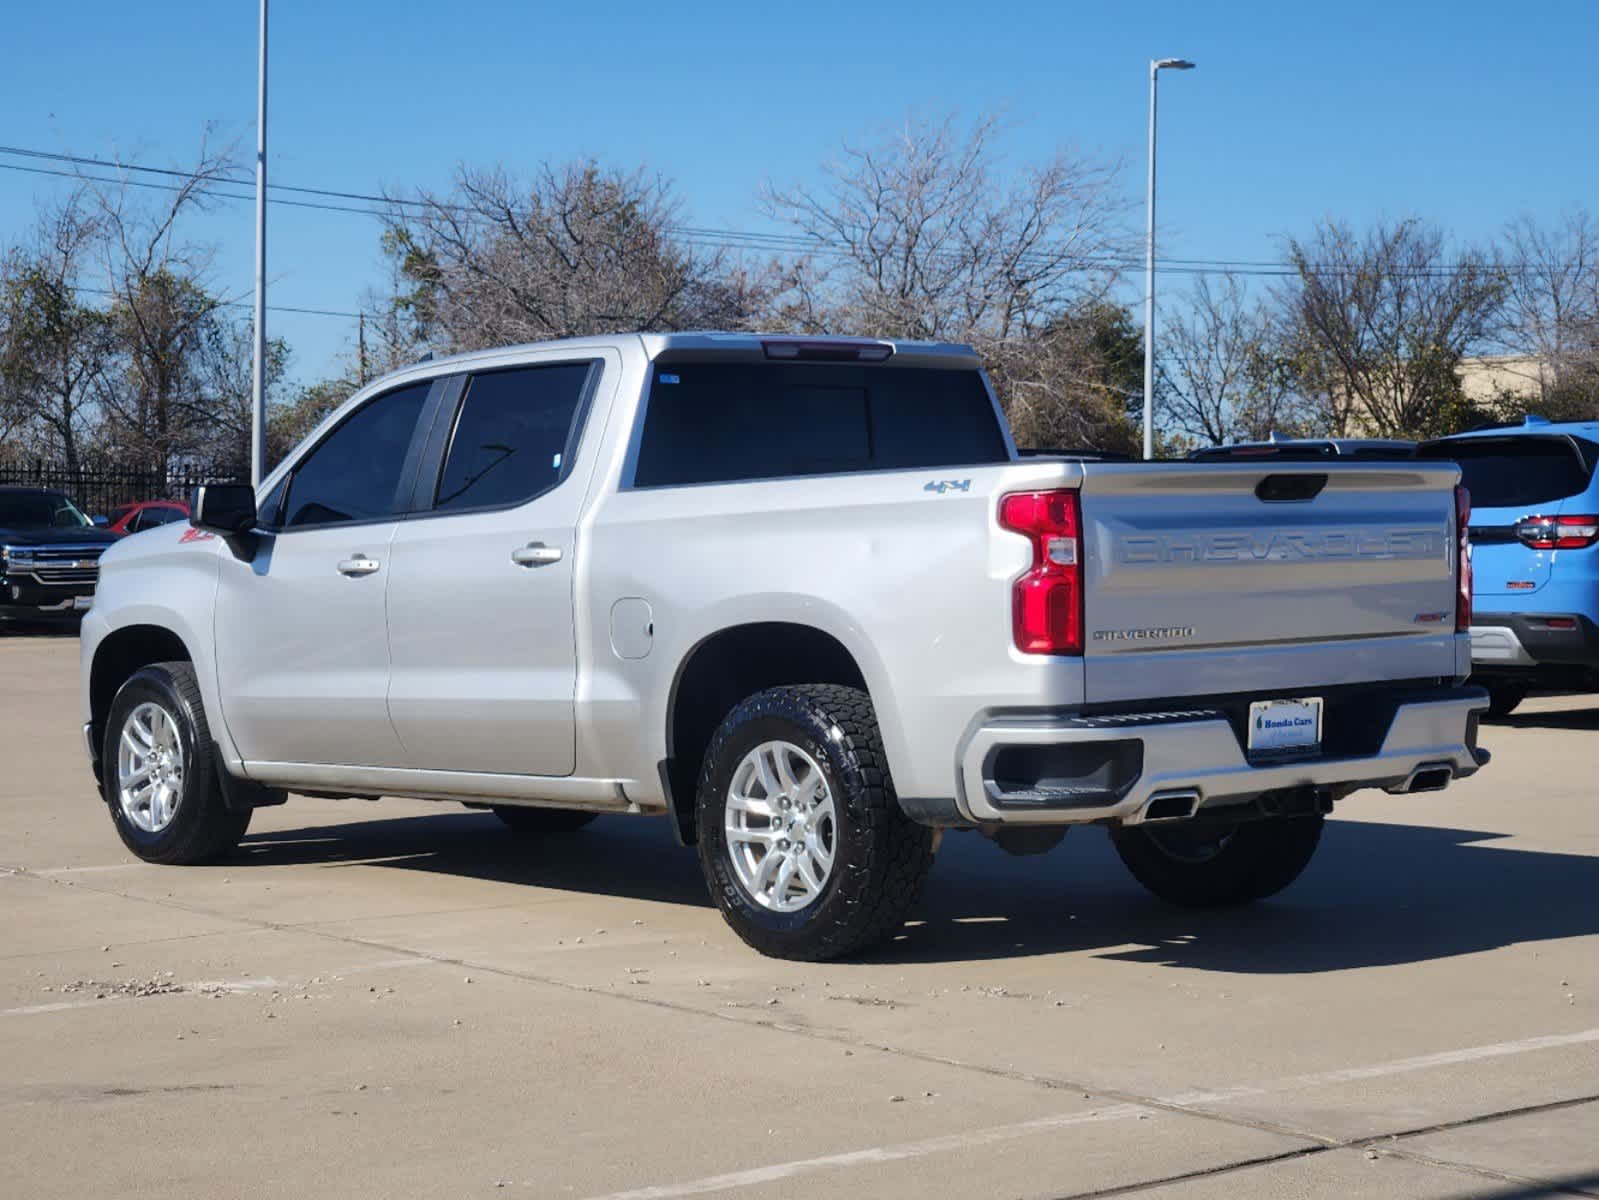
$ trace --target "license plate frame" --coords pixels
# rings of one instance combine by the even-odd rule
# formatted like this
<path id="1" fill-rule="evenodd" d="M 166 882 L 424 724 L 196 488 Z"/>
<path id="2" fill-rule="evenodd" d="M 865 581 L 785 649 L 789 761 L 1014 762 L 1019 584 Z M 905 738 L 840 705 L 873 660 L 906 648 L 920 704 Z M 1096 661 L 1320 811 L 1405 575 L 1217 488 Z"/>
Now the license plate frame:
<path id="1" fill-rule="evenodd" d="M 1249 706 L 1246 749 L 1250 756 L 1268 758 L 1319 754 L 1322 746 L 1325 708 L 1324 698 L 1319 695 L 1254 701 Z"/>

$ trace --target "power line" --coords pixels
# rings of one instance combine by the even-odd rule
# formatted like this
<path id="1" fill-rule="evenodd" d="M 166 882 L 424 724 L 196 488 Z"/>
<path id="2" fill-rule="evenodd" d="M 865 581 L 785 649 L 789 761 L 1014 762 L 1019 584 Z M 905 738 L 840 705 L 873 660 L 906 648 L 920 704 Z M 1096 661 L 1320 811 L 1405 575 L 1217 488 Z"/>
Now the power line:
<path id="1" fill-rule="evenodd" d="M 269 183 L 268 202 L 276 205 L 384 218 L 397 209 L 438 210 L 474 214 L 470 206 L 339 189 Z M 851 251 L 846 244 L 803 235 L 674 224 L 665 227 L 688 244 L 710 249 L 758 250 L 781 255 L 847 256 Z M 1174 257 L 1158 259 L 1162 272 L 1200 277 L 1221 274 L 1260 278 L 1292 278 L 1300 274 L 1300 266 L 1289 260 L 1236 260 Z M 193 181 L 192 172 L 24 147 L 0 145 L 0 155 Z M 0 170 L 172 192 L 183 191 L 187 185 L 100 176 L 42 166 L 0 162 Z M 1396 270 L 1394 274 L 1408 279 L 1449 278 L 1465 272 L 1488 269 L 1525 273 L 1535 269 L 1533 264 L 1522 262 L 1495 265 L 1455 264 Z M 251 186 L 251 180 L 219 174 L 188 190 L 209 198 L 250 202 L 254 196 L 219 189 L 216 185 Z M 1084 270 L 1130 270 L 1142 265 L 1136 256 L 1093 256 L 1077 263 Z M 356 206 L 290 198 L 273 192 L 358 201 Z M 1310 269 L 1326 274 L 1352 274 L 1356 272 L 1312 263 Z M 1025 253 L 1022 260 L 1033 264 L 1050 258 L 1048 250 Z"/>
<path id="2" fill-rule="evenodd" d="M 355 320 L 363 317 L 362 313 L 297 306 L 269 305 L 269 311 L 295 314 L 337 317 Z M 85 285 L 72 285 L 72 290 L 79 293 L 108 297 L 121 297 L 122 293 L 114 289 Z M 212 302 L 214 307 L 253 307 L 250 301 L 217 299 Z"/>
<path id="3" fill-rule="evenodd" d="M 183 185 L 91 175 L 80 172 L 9 163 L 0 163 L 0 169 L 16 172 L 70 179 L 82 182 L 92 182 L 177 193 L 186 190 Z M 384 215 L 379 210 L 283 198 L 271 198 L 270 203 L 292 207 L 376 216 Z M 186 189 L 195 194 L 215 198 L 244 201 L 254 201 L 251 195 L 216 190 L 213 186 L 202 185 Z M 222 178 L 221 182 L 232 184 L 237 181 Z"/>
<path id="4" fill-rule="evenodd" d="M 0 154 L 87 166 L 192 180 L 193 172 L 171 168 L 163 168 L 84 156 L 19 147 L 0 145 Z M 400 198 L 331 189 L 275 184 L 268 184 L 269 192 L 277 191 L 334 198 L 403 205 L 421 203 Z M 216 182 L 240 186 L 253 186 L 252 179 L 223 175 L 213 176 Z"/>

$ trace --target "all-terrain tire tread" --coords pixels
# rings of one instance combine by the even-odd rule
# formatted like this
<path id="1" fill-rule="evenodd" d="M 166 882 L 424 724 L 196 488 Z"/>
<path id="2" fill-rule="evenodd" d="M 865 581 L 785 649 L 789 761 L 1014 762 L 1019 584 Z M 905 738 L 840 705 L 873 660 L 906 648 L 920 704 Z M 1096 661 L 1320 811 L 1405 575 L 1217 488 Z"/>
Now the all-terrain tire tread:
<path id="1" fill-rule="evenodd" d="M 866 832 L 864 855 L 856 870 L 866 881 L 842 916 L 834 916 L 803 942 L 777 937 L 743 923 L 730 922 L 743 940 L 764 954 L 816 962 L 855 953 L 894 934 L 916 904 L 933 860 L 933 832 L 909 819 L 898 804 L 873 704 L 865 691 L 835 684 L 797 684 L 768 689 L 739 703 L 717 731 L 703 760 L 699 784 L 702 819 L 714 786 L 713 778 L 727 741 L 743 723 L 794 705 L 805 710 L 824 727 L 833 729 L 847 767 L 844 782 L 851 819 Z M 720 847 L 720 839 L 702 836 L 700 843 L 702 860 Z"/>
<path id="2" fill-rule="evenodd" d="M 146 861 L 170 865 L 194 865 L 213 861 L 233 851 L 246 833 L 252 814 L 252 809 L 230 809 L 223 800 L 212 740 L 196 675 L 190 662 L 180 660 L 155 663 L 141 670 L 138 674 L 163 672 L 187 709 L 193 728 L 194 743 L 185 781 L 187 794 L 182 802 L 191 808 L 176 819 L 183 820 L 173 841 L 159 851 L 130 847 Z M 104 770 L 108 803 L 115 804 L 115 757 L 109 735 Z M 114 732 L 115 723 L 108 723 L 109 732 Z"/>

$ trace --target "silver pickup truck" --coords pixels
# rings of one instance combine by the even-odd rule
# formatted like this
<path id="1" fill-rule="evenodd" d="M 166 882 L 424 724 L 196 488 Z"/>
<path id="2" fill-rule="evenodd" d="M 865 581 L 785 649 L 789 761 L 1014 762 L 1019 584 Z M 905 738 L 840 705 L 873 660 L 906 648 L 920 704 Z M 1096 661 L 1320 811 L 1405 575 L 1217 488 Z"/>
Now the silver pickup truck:
<path id="1" fill-rule="evenodd" d="M 1475 736 L 1486 693 L 1461 684 L 1470 669 L 1467 508 L 1449 463 L 1118 463 L 1018 456 L 977 356 L 963 346 L 714 334 L 616 336 L 514 348 L 425 363 L 373 383 L 336 412 L 260 485 L 201 488 L 189 525 L 160 528 L 110 549 L 82 635 L 83 732 L 112 820 L 126 845 L 149 862 L 192 863 L 231 851 L 257 808 L 295 793 L 343 797 L 413 796 L 489 808 L 515 832 L 571 832 L 599 813 L 661 814 L 698 853 L 711 893 L 737 934 L 766 954 L 817 960 L 853 951 L 893 932 L 911 909 L 945 830 L 977 830 L 1018 854 L 1048 849 L 1072 825 L 1102 824 L 1140 882 L 1174 903 L 1209 905 L 1257 900 L 1287 886 L 1309 862 L 1332 804 L 1356 789 L 1437 790 L 1486 762 Z"/>

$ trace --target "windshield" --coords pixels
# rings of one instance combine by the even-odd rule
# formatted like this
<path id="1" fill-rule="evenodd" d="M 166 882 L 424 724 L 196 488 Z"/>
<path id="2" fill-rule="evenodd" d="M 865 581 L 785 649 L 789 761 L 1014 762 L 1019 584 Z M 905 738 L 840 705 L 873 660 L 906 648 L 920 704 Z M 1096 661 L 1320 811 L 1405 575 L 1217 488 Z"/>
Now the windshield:
<path id="1" fill-rule="evenodd" d="M 1583 451 L 1588 444 L 1577 438 L 1520 436 L 1501 438 L 1465 438 L 1431 443 L 1423 449 L 1422 457 L 1457 461 L 1474 508 L 1514 508 L 1528 511 L 1585 491 L 1593 475 L 1592 457 Z"/>
<path id="2" fill-rule="evenodd" d="M 0 527 L 17 529 L 79 528 L 92 526 L 92 521 L 79 510 L 68 497 L 60 492 L 0 492 Z"/>

